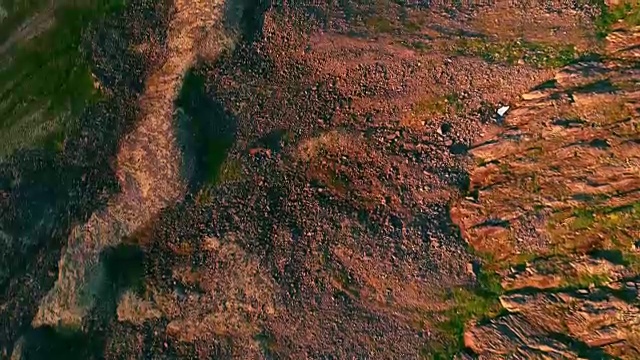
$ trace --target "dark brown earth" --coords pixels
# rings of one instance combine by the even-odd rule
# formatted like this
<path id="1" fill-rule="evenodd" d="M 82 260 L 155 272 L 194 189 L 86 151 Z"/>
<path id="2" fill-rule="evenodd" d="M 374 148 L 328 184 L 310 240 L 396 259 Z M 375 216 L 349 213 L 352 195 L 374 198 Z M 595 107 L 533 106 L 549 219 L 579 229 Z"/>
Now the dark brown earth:
<path id="1" fill-rule="evenodd" d="M 181 200 L 127 213 L 134 225 L 92 259 L 76 257 L 66 284 L 92 284 L 91 304 L 49 303 L 47 295 L 59 279 L 59 261 L 72 245 L 69 234 L 96 214 L 106 214 L 117 199 L 140 190 L 140 174 L 156 166 L 164 172 L 163 141 L 137 141 L 145 171 L 127 170 L 127 145 L 143 128 L 153 76 L 171 61 L 171 30 L 190 24 L 176 9 L 198 9 L 206 3 L 183 0 L 177 3 L 132 2 L 124 16 L 107 20 L 86 34 L 86 52 L 91 55 L 94 74 L 109 98 L 84 112 L 82 137 L 69 139 L 61 153 L 19 152 L 0 166 L 0 236 L 7 245 L 0 256 L 0 357 L 13 359 L 316 358 L 501 358 L 636 358 L 638 299 L 621 294 L 631 284 L 637 289 L 637 269 L 627 254 L 637 243 L 637 140 L 635 31 L 625 28 L 598 42 L 593 21 L 600 9 L 557 2 L 516 6 L 505 0 L 485 5 L 453 7 L 389 2 L 242 3 L 236 43 L 221 52 L 217 33 L 206 26 L 194 36 L 194 65 L 181 77 L 182 89 L 172 107 L 156 110 L 170 115 L 183 158 L 180 163 L 187 192 Z M 460 308 L 455 293 L 482 288 L 482 273 L 500 277 L 499 311 L 464 319 L 459 349 L 442 323 Z M 566 227 L 581 202 L 603 197 L 579 229 Z M 153 200 L 174 192 L 159 178 L 145 188 Z M 73 327 L 56 316 L 35 321 L 44 308 L 53 314 L 75 313 Z M 593 220 L 627 205 L 632 208 L 604 225 Z M 504 103 L 513 106 L 505 119 L 496 117 L 495 110 Z M 571 56 L 559 55 L 568 45 L 576 46 Z M 69 285 L 61 297 L 81 291 Z M 627 256 L 616 262 L 602 253 Z M 523 44 L 537 43 L 535 55 Z"/>

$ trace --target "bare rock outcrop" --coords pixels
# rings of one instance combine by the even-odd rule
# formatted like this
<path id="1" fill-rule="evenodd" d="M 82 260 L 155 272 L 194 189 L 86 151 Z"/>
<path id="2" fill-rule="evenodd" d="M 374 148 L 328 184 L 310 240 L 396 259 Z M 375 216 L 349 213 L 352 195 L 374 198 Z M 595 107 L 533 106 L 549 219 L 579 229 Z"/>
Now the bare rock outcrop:
<path id="1" fill-rule="evenodd" d="M 584 62 L 565 67 L 552 80 L 524 95 L 501 124 L 492 126 L 470 151 L 477 165 L 471 172 L 471 195 L 451 211 L 467 241 L 474 249 L 495 255 L 497 264 L 507 269 L 499 271 L 506 294 L 499 298 L 504 311 L 497 317 L 469 324 L 464 335 L 465 346 L 480 358 L 521 359 L 640 358 L 640 309 L 637 296 L 638 253 L 635 245 L 640 234 L 640 114 L 637 106 L 640 96 L 637 47 L 640 43 L 638 28 L 615 29 L 607 40 L 607 54 L 602 61 Z"/>

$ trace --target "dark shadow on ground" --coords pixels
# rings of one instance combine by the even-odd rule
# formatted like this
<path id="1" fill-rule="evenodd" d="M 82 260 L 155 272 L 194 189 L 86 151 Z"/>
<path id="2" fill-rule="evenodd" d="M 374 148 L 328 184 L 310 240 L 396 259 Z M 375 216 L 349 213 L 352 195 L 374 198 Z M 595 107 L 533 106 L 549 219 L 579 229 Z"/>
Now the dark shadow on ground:
<path id="1" fill-rule="evenodd" d="M 183 175 L 190 180 L 191 191 L 195 191 L 205 183 L 215 183 L 218 179 L 220 168 L 227 157 L 228 152 L 235 142 L 236 130 L 236 119 L 225 111 L 222 104 L 215 100 L 215 95 L 207 93 L 203 76 L 196 71 L 192 71 L 187 74 L 179 97 L 176 102 L 177 111 L 176 122 L 178 137 L 183 153 Z"/>
<path id="2" fill-rule="evenodd" d="M 24 338 L 24 344 L 21 350 L 21 359 L 36 360 L 62 359 L 69 360 L 83 360 L 100 359 L 95 355 L 101 353 L 103 346 L 103 341 L 97 337 L 90 338 L 80 333 L 74 333 L 64 334 L 50 327 L 43 327 L 30 331 Z"/>
<path id="3" fill-rule="evenodd" d="M 32 329 L 30 324 L 37 310 L 40 300 L 52 286 L 57 276 L 57 269 L 60 253 L 73 226 L 85 222 L 92 213 L 105 206 L 110 196 L 119 191 L 112 167 L 112 160 L 116 153 L 120 139 L 132 128 L 137 117 L 137 99 L 149 69 L 155 66 L 162 56 L 150 58 L 134 50 L 133 45 L 151 40 L 163 43 L 168 19 L 168 7 L 163 9 L 160 5 L 136 0 L 128 5 L 123 14 L 116 14 L 94 25 L 85 33 L 84 50 L 94 73 L 104 88 L 104 99 L 86 109 L 80 118 L 78 131 L 67 135 L 63 148 L 56 151 L 48 149 L 18 151 L 0 165 L 0 235 L 6 239 L 0 248 L 0 310 L 0 352 L 12 353 L 14 343 L 21 336 L 25 336 L 28 358 L 71 359 L 75 358 L 88 359 L 87 352 L 94 351 L 94 337 L 83 339 L 71 334 L 59 337 L 50 329 Z"/>

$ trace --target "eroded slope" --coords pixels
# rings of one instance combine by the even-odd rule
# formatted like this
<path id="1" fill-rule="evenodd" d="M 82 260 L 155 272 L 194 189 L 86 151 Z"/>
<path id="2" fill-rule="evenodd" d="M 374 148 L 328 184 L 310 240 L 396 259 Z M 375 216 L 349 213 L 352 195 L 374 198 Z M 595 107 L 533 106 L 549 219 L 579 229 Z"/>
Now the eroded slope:
<path id="1" fill-rule="evenodd" d="M 239 18 L 243 32 L 237 45 L 221 52 L 216 3 L 177 1 L 169 18 L 167 37 L 126 47 L 160 61 L 140 78 L 140 97 L 131 99 L 140 109 L 131 133 L 120 141 L 115 166 L 122 192 L 109 198 L 105 209 L 93 210 L 72 233 L 61 258 L 57 284 L 43 300 L 33 328 L 23 332 L 7 329 L 8 349 L 25 358 L 46 358 L 49 352 L 77 358 L 406 358 L 433 357 L 458 351 L 457 335 L 464 319 L 481 311 L 462 309 L 457 302 L 478 300 L 469 287 L 485 279 L 449 216 L 449 204 L 469 188 L 467 151 L 484 123 L 491 122 L 496 108 L 553 76 L 555 68 L 597 49 L 590 9 L 557 2 L 548 6 L 529 4 L 512 11 L 507 1 L 485 6 L 433 7 L 385 2 L 300 3 L 288 5 L 249 3 Z M 507 22 L 505 32 L 496 31 L 494 23 L 510 10 L 529 22 Z M 15 282 L 5 296 L 28 293 L 30 288 Z M 53 329 L 46 324 L 77 325 L 72 335 Z M 22 193 L 5 186 L 12 199 Z M 39 287 L 38 295 L 49 289 L 48 283 Z M 567 38 L 553 35 L 557 32 L 571 33 Z M 20 307 L 15 299 L 6 310 Z M 562 347 L 569 355 L 576 346 Z M 31 307 L 20 318 L 30 317 Z"/>

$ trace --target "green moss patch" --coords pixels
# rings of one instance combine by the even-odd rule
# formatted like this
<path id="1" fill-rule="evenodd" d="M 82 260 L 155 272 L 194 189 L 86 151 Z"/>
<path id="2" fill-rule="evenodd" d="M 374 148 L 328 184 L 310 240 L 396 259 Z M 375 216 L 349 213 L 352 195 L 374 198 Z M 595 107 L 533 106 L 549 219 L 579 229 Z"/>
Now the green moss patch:
<path id="1" fill-rule="evenodd" d="M 478 277 L 478 285 L 474 288 L 455 288 L 446 295 L 446 300 L 452 303 L 452 307 L 443 314 L 444 320 L 437 324 L 442 341 L 425 346 L 422 351 L 422 357 L 428 359 L 451 359 L 457 354 L 464 350 L 464 343 L 463 338 L 466 325 L 473 320 L 481 321 L 498 315 L 503 311 L 498 298 L 503 292 L 498 275 L 491 272 L 479 272 Z"/>
<path id="2" fill-rule="evenodd" d="M 460 55 L 481 57 L 489 62 L 498 62 L 511 64 L 515 64 L 521 62 L 540 68 L 551 68 L 560 67 L 572 62 L 578 58 L 578 53 L 573 45 L 550 45 L 531 42 L 522 40 L 510 41 L 499 41 L 495 42 L 485 39 L 474 38 L 470 39 L 463 39 L 457 42 L 454 47 L 454 52 Z"/>
<path id="3" fill-rule="evenodd" d="M 612 7 L 607 6 L 604 1 L 599 0 L 595 3 L 600 6 L 601 11 L 600 15 L 595 22 L 597 33 L 600 38 L 606 37 L 611 31 L 614 25 L 620 22 L 624 23 L 627 26 L 631 27 L 640 25 L 640 1 L 634 0 L 623 1 L 622 3 L 616 6 Z"/>

